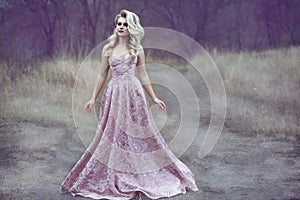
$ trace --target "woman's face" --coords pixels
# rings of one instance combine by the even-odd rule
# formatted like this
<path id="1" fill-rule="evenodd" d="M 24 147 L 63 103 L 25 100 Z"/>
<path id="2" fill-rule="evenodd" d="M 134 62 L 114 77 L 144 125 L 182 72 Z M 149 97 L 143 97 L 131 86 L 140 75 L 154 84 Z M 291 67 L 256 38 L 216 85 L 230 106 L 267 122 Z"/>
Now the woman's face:
<path id="1" fill-rule="evenodd" d="M 126 18 L 122 17 L 121 16 L 118 20 L 116 25 L 117 33 L 120 36 L 128 36 L 129 32 L 128 31 L 128 24 Z"/>

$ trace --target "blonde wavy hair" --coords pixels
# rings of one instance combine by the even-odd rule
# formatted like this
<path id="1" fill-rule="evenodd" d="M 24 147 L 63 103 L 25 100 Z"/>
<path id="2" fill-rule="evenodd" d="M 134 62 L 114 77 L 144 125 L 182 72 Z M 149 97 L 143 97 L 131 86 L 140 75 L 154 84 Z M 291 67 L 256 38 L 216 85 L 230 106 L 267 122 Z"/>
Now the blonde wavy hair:
<path id="1" fill-rule="evenodd" d="M 128 25 L 129 39 L 128 37 L 127 48 L 129 49 L 129 53 L 131 57 L 131 61 L 135 60 L 137 56 L 137 50 L 140 45 L 141 40 L 144 36 L 144 29 L 140 23 L 139 17 L 134 13 L 124 9 L 120 11 L 120 13 L 115 16 L 115 21 L 114 19 L 115 26 L 117 23 L 119 18 L 122 17 L 126 18 Z M 117 33 L 117 28 L 115 28 L 112 35 L 109 36 L 108 39 L 109 46 L 106 53 L 106 56 L 110 56 L 112 53 L 113 49 L 117 44 L 119 40 L 119 37 Z"/>

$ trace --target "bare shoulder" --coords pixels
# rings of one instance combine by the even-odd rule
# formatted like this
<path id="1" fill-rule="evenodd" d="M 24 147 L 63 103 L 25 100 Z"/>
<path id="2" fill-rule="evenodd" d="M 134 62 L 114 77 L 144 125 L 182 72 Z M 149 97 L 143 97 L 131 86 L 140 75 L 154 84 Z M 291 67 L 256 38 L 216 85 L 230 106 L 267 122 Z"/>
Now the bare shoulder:
<path id="1" fill-rule="evenodd" d="M 143 56 L 144 54 L 144 49 L 142 45 L 140 44 L 137 48 L 137 52 L 138 56 Z"/>
<path id="2" fill-rule="evenodd" d="M 137 51 L 144 51 L 144 49 L 141 43 L 137 48 Z"/>
<path id="3" fill-rule="evenodd" d="M 109 44 L 105 44 L 103 47 L 102 52 L 104 54 L 108 51 L 109 47 Z"/>

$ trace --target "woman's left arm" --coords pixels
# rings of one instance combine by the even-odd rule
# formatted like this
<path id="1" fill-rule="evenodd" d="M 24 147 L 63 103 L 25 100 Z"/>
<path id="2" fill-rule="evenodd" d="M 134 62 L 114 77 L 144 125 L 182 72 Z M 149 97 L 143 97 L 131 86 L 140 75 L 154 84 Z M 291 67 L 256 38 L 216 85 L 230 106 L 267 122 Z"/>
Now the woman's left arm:
<path id="1" fill-rule="evenodd" d="M 159 105 L 161 109 L 165 109 L 166 107 L 165 103 L 163 101 L 156 97 L 155 93 L 153 90 L 150 79 L 146 70 L 145 65 L 145 54 L 142 46 L 141 44 L 139 49 L 138 47 L 137 54 L 138 58 L 137 69 L 138 76 L 141 83 L 145 89 L 146 91 L 153 101 L 155 103 Z"/>

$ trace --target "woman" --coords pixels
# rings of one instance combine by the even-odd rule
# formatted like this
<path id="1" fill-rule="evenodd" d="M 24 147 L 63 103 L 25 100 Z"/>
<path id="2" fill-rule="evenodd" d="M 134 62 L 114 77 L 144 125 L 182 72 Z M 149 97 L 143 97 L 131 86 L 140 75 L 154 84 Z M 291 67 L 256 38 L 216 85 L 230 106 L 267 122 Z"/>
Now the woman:
<path id="1" fill-rule="evenodd" d="M 144 35 L 144 30 L 140 23 L 139 18 L 136 14 L 127 10 L 122 10 L 115 18 L 116 27 L 107 44 L 102 49 L 102 62 L 92 97 L 85 105 L 86 112 L 90 112 L 106 80 L 109 68 L 112 72 L 112 77 L 103 91 L 100 116 L 96 133 L 90 145 L 77 163 L 69 173 L 61 185 L 60 192 L 69 192 L 74 196 L 78 195 L 98 199 L 129 199 L 137 195 L 145 195 L 153 199 L 173 196 L 180 193 L 186 193 L 186 189 L 197 191 L 197 187 L 192 173 L 169 149 L 154 122 L 143 88 L 144 88 L 154 103 L 159 105 L 160 109 L 166 109 L 166 104 L 155 95 L 145 68 L 145 56 L 143 48 L 140 42 Z M 134 74 L 137 69 L 138 79 Z"/>

